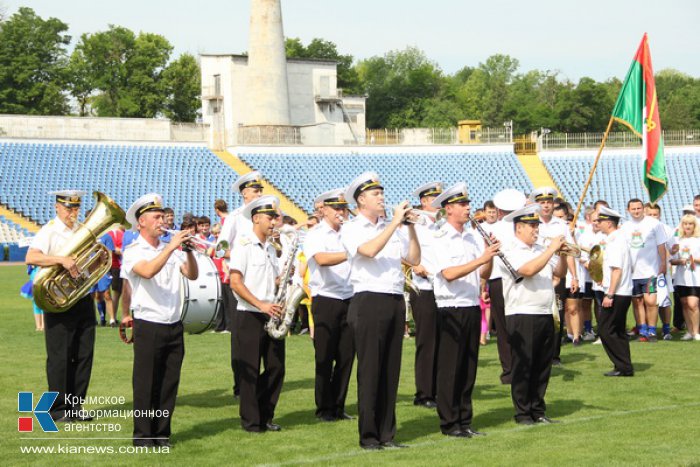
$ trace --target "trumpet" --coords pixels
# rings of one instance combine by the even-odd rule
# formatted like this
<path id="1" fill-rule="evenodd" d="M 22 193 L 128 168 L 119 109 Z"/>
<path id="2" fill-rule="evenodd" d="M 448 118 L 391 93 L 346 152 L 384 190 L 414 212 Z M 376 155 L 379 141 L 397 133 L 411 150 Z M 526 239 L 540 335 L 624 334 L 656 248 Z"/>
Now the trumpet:
<path id="1" fill-rule="evenodd" d="M 563 256 L 570 256 L 574 258 L 580 258 L 583 250 L 583 252 L 590 253 L 591 249 L 584 248 L 574 243 L 569 242 L 565 242 L 557 253 Z M 543 237 L 542 239 L 544 244 L 546 245 L 556 237 Z"/>
<path id="2" fill-rule="evenodd" d="M 205 249 L 213 248 L 215 257 L 220 258 L 224 257 L 226 250 L 228 250 L 230 246 L 228 241 L 224 240 L 216 242 L 211 242 L 200 238 L 190 234 L 187 238 L 187 242 L 191 243 L 201 248 Z M 176 230 L 164 228 L 161 228 L 161 231 L 174 235 L 178 234 L 181 230 Z"/>

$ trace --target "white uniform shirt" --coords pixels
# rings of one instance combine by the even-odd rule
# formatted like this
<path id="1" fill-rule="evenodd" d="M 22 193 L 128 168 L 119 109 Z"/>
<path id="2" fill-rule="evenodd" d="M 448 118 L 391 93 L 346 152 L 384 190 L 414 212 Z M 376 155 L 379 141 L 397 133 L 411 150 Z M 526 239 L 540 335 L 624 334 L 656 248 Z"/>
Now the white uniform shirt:
<path id="1" fill-rule="evenodd" d="M 695 271 L 690 270 L 690 265 L 686 266 L 682 265 L 677 265 L 673 278 L 675 286 L 700 287 L 700 264 L 695 264 Z M 674 255 L 674 259 L 689 259 L 691 255 L 695 259 L 700 258 L 700 237 L 689 237 L 685 238 L 680 238 L 678 243 L 679 247 L 678 253 Z"/>
<path id="2" fill-rule="evenodd" d="M 632 277 L 632 262 L 630 250 L 628 243 L 627 237 L 621 228 L 607 235 L 606 242 L 606 247 L 604 255 L 602 290 L 607 293 L 610 287 L 611 275 L 611 267 L 620 268 L 622 272 L 621 277 L 614 295 L 631 296 L 633 288 Z"/>
<path id="3" fill-rule="evenodd" d="M 562 219 L 552 216 L 549 222 L 546 222 L 540 217 L 539 233 L 537 241 L 538 245 L 545 246 L 549 244 L 549 238 L 553 237 L 564 236 L 566 242 L 573 243 L 573 239 L 569 230 L 568 224 Z"/>
<path id="4" fill-rule="evenodd" d="M 133 267 L 139 262 L 152 260 L 162 252 L 168 244 L 160 241 L 157 247 L 152 246 L 141 235 L 123 251 L 122 273 L 126 276 L 132 288 L 131 308 L 134 318 L 156 323 L 171 324 L 179 321 L 181 314 L 181 288 L 182 274 L 180 268 L 186 261 L 186 256 L 182 251 L 176 250 L 172 253 L 163 267 L 155 276 L 150 279 L 143 278 L 133 271 Z"/>
<path id="5" fill-rule="evenodd" d="M 79 226 L 77 222 L 74 225 L 73 229 L 69 229 L 58 217 L 56 217 L 43 226 L 40 230 L 34 237 L 29 248 L 40 250 L 44 254 L 50 256 L 55 256 L 70 239 Z"/>
<path id="6" fill-rule="evenodd" d="M 401 266 L 401 259 L 408 255 L 409 240 L 400 229 L 396 230 L 385 245 L 373 259 L 358 253 L 358 248 L 363 244 L 377 237 L 389 224 L 385 219 L 381 218 L 374 225 L 364 214 L 360 214 L 350 221 L 344 224 L 341 233 L 341 240 L 350 260 L 351 271 L 350 278 L 354 294 L 367 291 L 371 292 L 403 295 L 405 279 Z"/>
<path id="7" fill-rule="evenodd" d="M 493 224 L 489 224 L 485 222 L 481 224 L 482 228 L 488 233 L 493 235 L 501 244 L 501 250 L 511 247 L 515 239 L 514 230 L 514 224 L 511 222 L 501 220 Z M 493 259 L 493 266 L 490 280 L 499 279 L 506 275 L 510 275 L 499 256 Z"/>
<path id="8" fill-rule="evenodd" d="M 660 268 L 660 258 L 658 252 L 658 246 L 665 244 L 667 240 L 665 232 L 662 225 L 657 219 L 647 216 L 640 221 L 630 220 L 622 225 L 621 229 L 624 233 L 630 248 L 633 266 L 632 279 L 646 279 L 657 276 Z"/>
<path id="9" fill-rule="evenodd" d="M 421 290 L 433 290 L 433 285 L 432 280 L 438 271 L 437 263 L 437 259 L 435 251 L 435 233 L 439 230 L 433 221 L 427 221 L 430 223 L 426 225 L 415 224 L 415 229 L 421 250 L 421 265 L 424 266 L 428 273 L 427 278 L 412 273 L 412 279 L 415 285 Z M 408 232 L 403 233 L 408 237 Z"/>
<path id="10" fill-rule="evenodd" d="M 238 236 L 243 235 L 250 237 L 254 236 L 252 231 L 253 227 L 252 221 L 244 217 L 242 213 L 244 206 L 241 206 L 233 211 L 227 216 L 226 221 L 223 225 L 218 239 L 219 241 L 224 240 L 228 241 L 232 249 Z"/>
<path id="11" fill-rule="evenodd" d="M 343 300 L 350 298 L 353 294 L 352 287 L 350 283 L 350 265 L 348 260 L 333 266 L 319 266 L 314 256 L 319 253 L 345 253 L 340 234 L 331 227 L 326 220 L 322 220 L 319 225 L 310 230 L 306 236 L 303 249 L 306 256 L 310 274 L 309 286 L 313 297 L 320 295 L 331 298 Z"/>
<path id="12" fill-rule="evenodd" d="M 236 270 L 242 274 L 244 284 L 253 295 L 260 301 L 271 302 L 275 299 L 275 281 L 279 273 L 275 248 L 267 242 L 262 244 L 255 234 L 250 237 L 244 235 L 239 237 L 233 247 L 229 267 L 231 271 Z M 238 309 L 247 311 L 262 312 L 244 300 L 234 291 L 234 295 L 238 301 Z"/>
<path id="13" fill-rule="evenodd" d="M 516 284 L 509 273 L 503 276 L 503 291 L 505 302 L 505 316 L 520 314 L 537 315 L 551 315 L 554 298 L 553 277 L 553 270 L 558 265 L 559 257 L 554 254 L 543 269 L 533 276 L 524 278 L 520 283 Z M 503 252 L 516 270 L 542 254 L 546 249 L 540 245 L 536 244 L 530 247 L 520 240 L 516 238 L 510 248 Z"/>
<path id="14" fill-rule="evenodd" d="M 468 263 L 481 256 L 484 250 L 483 241 L 478 242 L 473 233 L 466 229 L 460 234 L 451 224 L 445 223 L 435 234 L 435 254 L 438 260 L 437 265 L 438 272 L 435 276 L 434 286 L 436 303 L 438 307 L 459 307 L 478 306 L 480 295 L 480 279 L 479 268 L 463 277 L 450 282 L 445 279 L 441 272 L 450 267 L 462 265 Z"/>

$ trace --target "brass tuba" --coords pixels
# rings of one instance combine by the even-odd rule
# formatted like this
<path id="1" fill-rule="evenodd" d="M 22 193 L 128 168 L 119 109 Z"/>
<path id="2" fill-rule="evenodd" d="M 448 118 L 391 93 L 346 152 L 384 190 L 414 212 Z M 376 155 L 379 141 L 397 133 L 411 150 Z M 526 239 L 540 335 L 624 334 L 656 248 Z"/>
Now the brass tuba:
<path id="1" fill-rule="evenodd" d="M 57 313 L 66 311 L 89 292 L 93 285 L 111 269 L 111 252 L 98 241 L 112 225 L 117 224 L 130 225 L 126 221 L 125 212 L 109 197 L 103 193 L 95 191 L 96 204 L 91 213 L 75 232 L 71 239 L 56 255 L 61 256 L 70 256 L 74 258 L 81 275 L 77 278 L 73 278 L 67 270 L 58 265 L 41 269 L 34 279 L 33 288 L 33 296 L 38 307 L 47 312 Z"/>

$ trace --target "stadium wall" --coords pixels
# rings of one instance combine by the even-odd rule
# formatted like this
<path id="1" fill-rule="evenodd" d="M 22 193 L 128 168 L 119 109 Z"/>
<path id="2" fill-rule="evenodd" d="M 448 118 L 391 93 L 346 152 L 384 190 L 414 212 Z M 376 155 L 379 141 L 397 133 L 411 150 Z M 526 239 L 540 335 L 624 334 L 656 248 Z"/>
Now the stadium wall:
<path id="1" fill-rule="evenodd" d="M 0 115 L 0 138 L 6 138 L 105 141 L 153 141 L 166 142 L 170 141 L 193 142 L 207 142 L 209 137 L 209 125 L 195 124 L 182 124 L 174 123 L 168 120 L 94 117 L 31 116 L 27 115 Z"/>

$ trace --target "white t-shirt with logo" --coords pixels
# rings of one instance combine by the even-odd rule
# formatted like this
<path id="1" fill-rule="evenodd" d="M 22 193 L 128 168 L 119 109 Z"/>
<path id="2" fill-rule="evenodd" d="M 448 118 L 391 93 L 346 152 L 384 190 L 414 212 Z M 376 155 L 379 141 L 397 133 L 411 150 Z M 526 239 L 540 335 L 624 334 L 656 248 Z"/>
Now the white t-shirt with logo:
<path id="1" fill-rule="evenodd" d="M 700 264 L 695 264 L 694 271 L 691 269 L 690 265 L 677 265 L 673 278 L 675 286 L 697 287 L 700 286 Z M 688 237 L 684 238 L 680 238 L 678 243 L 679 247 L 677 254 L 674 255 L 674 259 L 688 259 L 692 256 L 695 259 L 700 258 L 700 237 Z"/>
<path id="2" fill-rule="evenodd" d="M 646 216 L 640 221 L 631 220 L 623 224 L 620 230 L 623 231 L 629 245 L 633 266 L 632 279 L 647 279 L 658 275 L 660 267 L 660 259 L 658 251 L 658 246 L 665 244 L 667 240 L 665 231 L 661 223 L 653 217 Z"/>

